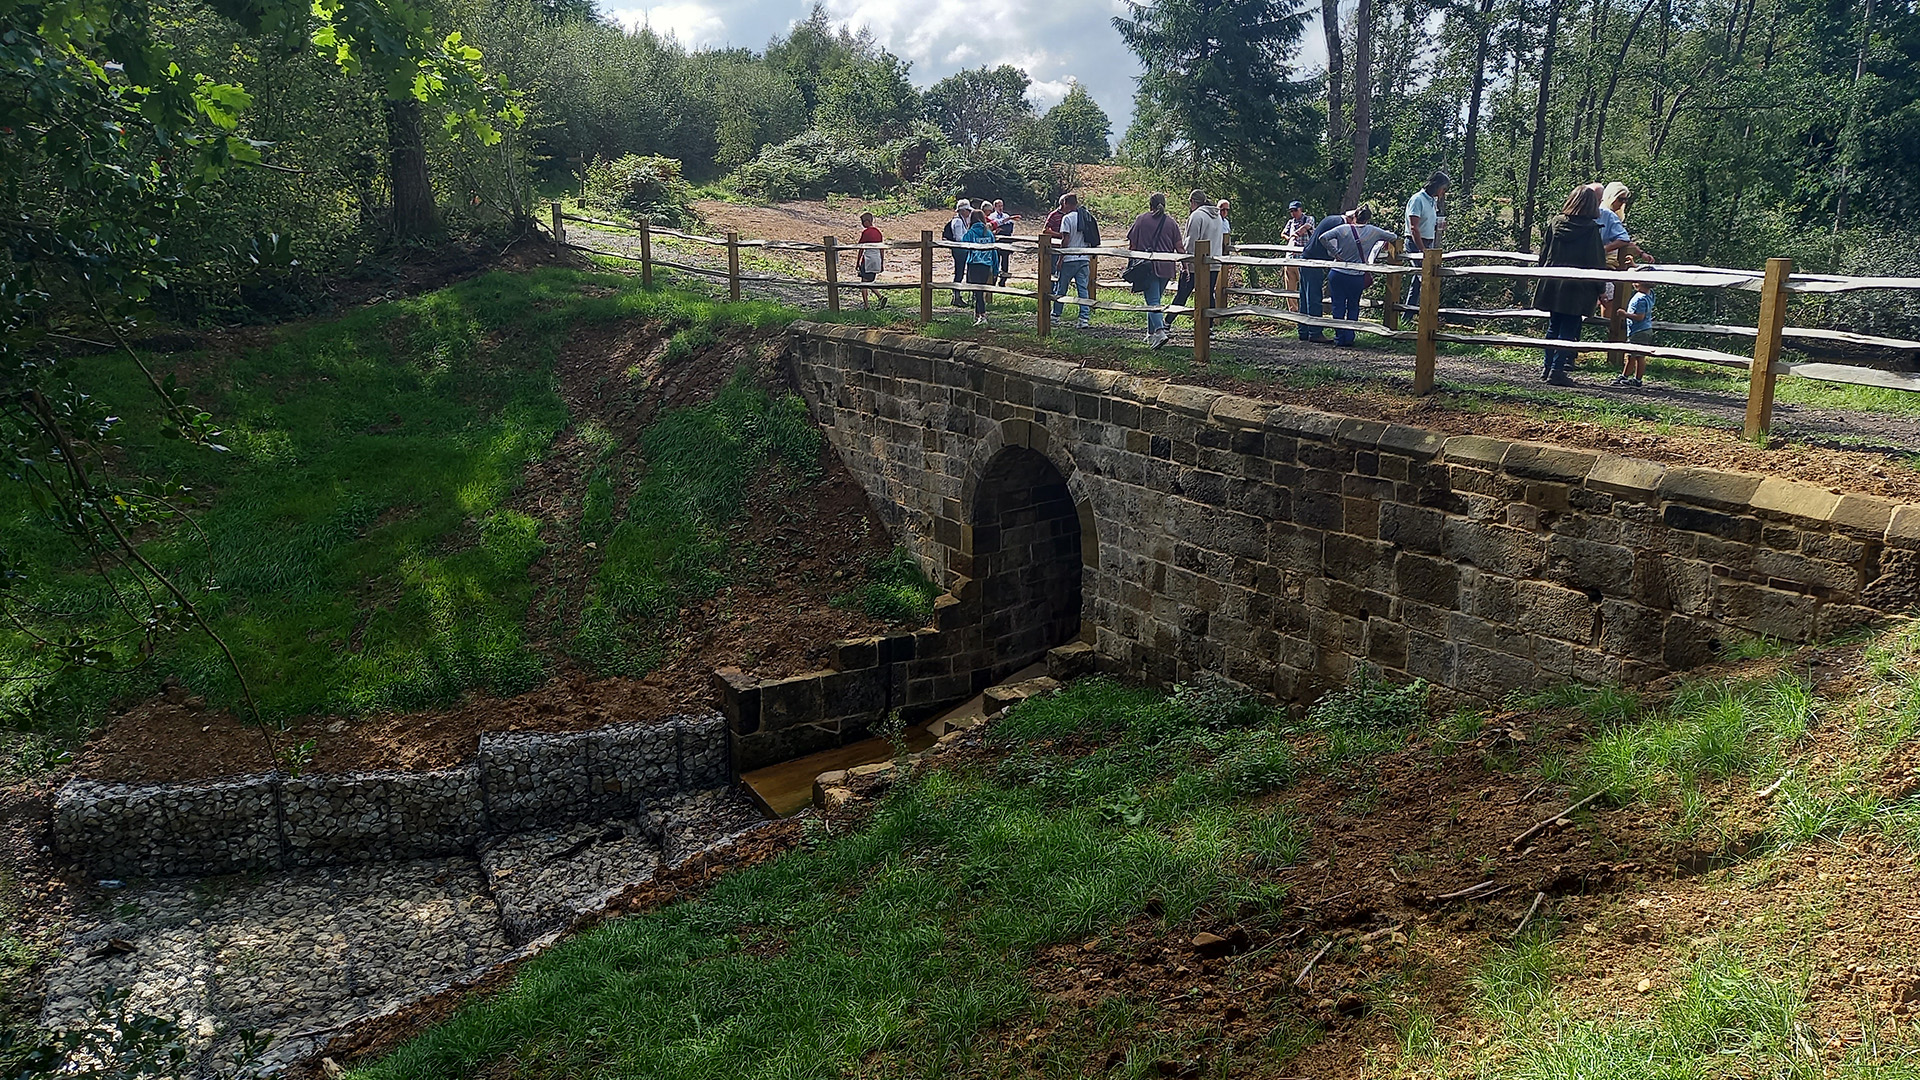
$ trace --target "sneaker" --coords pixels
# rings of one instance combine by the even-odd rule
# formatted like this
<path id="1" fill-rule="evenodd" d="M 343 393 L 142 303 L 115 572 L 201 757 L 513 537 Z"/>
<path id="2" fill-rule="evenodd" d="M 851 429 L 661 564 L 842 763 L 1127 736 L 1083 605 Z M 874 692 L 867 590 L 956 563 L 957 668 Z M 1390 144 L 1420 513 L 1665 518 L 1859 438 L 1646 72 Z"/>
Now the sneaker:
<path id="1" fill-rule="evenodd" d="M 1632 387 L 1638 389 L 1643 388 L 1643 381 L 1641 377 L 1634 377 L 1631 383 Z"/>
<path id="2" fill-rule="evenodd" d="M 887 295 L 883 294 L 878 297 L 877 306 L 880 308 L 885 308 L 888 304 L 888 300 Z"/>
<path id="3" fill-rule="evenodd" d="M 1628 375 L 1622 374 L 1611 381 L 1610 386 L 1617 387 L 1630 387 L 1638 385 L 1638 380 L 1634 379 Z"/>
<path id="4" fill-rule="evenodd" d="M 974 326 L 986 326 L 988 322 L 987 318 L 983 315 L 977 315 L 974 321 Z"/>
<path id="5" fill-rule="evenodd" d="M 1157 349 L 1165 346 L 1170 341 L 1171 333 L 1164 329 L 1154 334 L 1150 335 L 1149 343 L 1151 348 Z"/>
<path id="6" fill-rule="evenodd" d="M 1572 377 L 1566 372 L 1562 370 L 1556 370 L 1552 374 L 1546 381 L 1551 385 L 1558 386 L 1573 386 L 1578 385 Z"/>
<path id="7" fill-rule="evenodd" d="M 1085 317 L 1081 317 L 1078 321 L 1076 325 L 1078 329 L 1090 329 L 1092 325 L 1091 320 Z"/>

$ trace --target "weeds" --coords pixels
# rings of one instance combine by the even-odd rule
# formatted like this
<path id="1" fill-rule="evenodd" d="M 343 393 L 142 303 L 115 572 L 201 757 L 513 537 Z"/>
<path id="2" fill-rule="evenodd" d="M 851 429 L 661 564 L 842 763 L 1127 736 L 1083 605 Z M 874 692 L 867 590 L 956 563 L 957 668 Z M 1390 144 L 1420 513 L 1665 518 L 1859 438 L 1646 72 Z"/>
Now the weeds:
<path id="1" fill-rule="evenodd" d="M 835 606 L 857 607 L 871 617 L 892 623 L 903 624 L 922 624 L 932 615 L 938 588 L 907 549 L 896 545 L 888 554 L 873 559 L 867 566 L 869 581 L 856 591 L 834 599 Z"/>

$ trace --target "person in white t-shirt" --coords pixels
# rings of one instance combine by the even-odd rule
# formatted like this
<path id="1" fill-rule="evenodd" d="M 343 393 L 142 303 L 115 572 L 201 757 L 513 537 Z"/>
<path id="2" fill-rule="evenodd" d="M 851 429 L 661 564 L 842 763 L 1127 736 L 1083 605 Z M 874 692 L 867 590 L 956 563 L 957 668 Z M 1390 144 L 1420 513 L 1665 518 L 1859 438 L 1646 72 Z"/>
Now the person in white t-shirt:
<path id="1" fill-rule="evenodd" d="M 945 227 L 942 238 L 948 242 L 959 243 L 970 226 L 973 207 L 968 199 L 961 199 L 956 202 L 955 216 Z M 958 307 L 967 306 L 959 287 L 964 282 L 967 250 L 955 248 L 950 250 L 953 264 L 952 280 L 954 287 L 949 306 Z"/>
<path id="2" fill-rule="evenodd" d="M 1450 179 L 1444 171 L 1435 171 L 1423 188 L 1413 194 L 1406 207 L 1407 256 L 1417 266 L 1423 261 L 1425 249 L 1439 247 L 1442 216 L 1442 201 L 1450 185 Z M 1406 306 L 1417 307 L 1420 298 L 1421 276 L 1413 273 L 1406 298 Z"/>
<path id="3" fill-rule="evenodd" d="M 1092 247 L 1083 234 L 1084 222 L 1076 193 L 1067 193 L 1061 200 L 1062 217 L 1058 229 L 1046 229 L 1043 234 L 1059 241 L 1053 294 L 1056 298 L 1052 308 L 1052 317 L 1057 320 L 1063 316 L 1064 306 L 1058 298 L 1065 296 L 1069 283 L 1074 284 L 1076 297 L 1084 301 L 1090 299 L 1090 258 L 1084 254 L 1074 255 L 1073 250 Z M 1078 327 L 1084 329 L 1091 326 L 1092 308 L 1084 303 L 1079 306 Z"/>

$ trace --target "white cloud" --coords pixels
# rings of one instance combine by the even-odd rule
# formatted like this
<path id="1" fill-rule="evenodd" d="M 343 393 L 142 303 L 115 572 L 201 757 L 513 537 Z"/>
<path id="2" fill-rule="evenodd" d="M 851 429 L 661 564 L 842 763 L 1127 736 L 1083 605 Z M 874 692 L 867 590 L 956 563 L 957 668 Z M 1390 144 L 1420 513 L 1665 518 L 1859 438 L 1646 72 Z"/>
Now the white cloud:
<path id="1" fill-rule="evenodd" d="M 631 30 L 647 27 L 662 35 L 671 35 L 684 45 L 691 47 L 726 45 L 727 19 L 721 11 L 705 3 L 679 2 L 635 7 L 608 8 L 606 12 L 610 18 Z"/>

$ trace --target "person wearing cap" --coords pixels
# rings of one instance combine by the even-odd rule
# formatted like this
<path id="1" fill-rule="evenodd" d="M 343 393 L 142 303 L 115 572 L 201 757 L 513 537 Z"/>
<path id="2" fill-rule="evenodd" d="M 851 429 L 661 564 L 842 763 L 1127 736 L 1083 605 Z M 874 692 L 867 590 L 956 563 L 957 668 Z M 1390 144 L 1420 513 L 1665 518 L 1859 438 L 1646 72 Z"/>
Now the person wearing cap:
<path id="1" fill-rule="evenodd" d="M 1449 176 L 1443 171 L 1434 171 L 1424 187 L 1413 194 L 1406 206 L 1407 256 L 1417 265 L 1422 260 L 1424 251 L 1438 246 L 1439 224 L 1441 204 L 1450 184 Z M 1421 275 L 1412 273 L 1405 304 L 1416 308 L 1420 301 Z"/>
<path id="2" fill-rule="evenodd" d="M 956 202 L 955 216 L 946 226 L 942 237 L 948 242 L 959 243 L 971 225 L 972 207 L 969 200 L 961 199 Z M 963 249 L 949 248 L 953 263 L 952 280 L 954 287 L 950 303 L 952 307 L 966 307 L 959 285 L 964 283 L 967 251 Z"/>
<path id="3" fill-rule="evenodd" d="M 1304 249 L 1313 232 L 1315 222 L 1304 214 L 1301 202 L 1296 200 L 1289 203 L 1289 216 L 1283 225 L 1282 238 L 1286 246 L 1297 250 Z M 1296 312 L 1300 311 L 1300 298 L 1298 294 L 1301 285 L 1300 268 L 1289 266 L 1284 269 L 1284 289 L 1291 294 L 1288 299 L 1289 309 Z"/>

